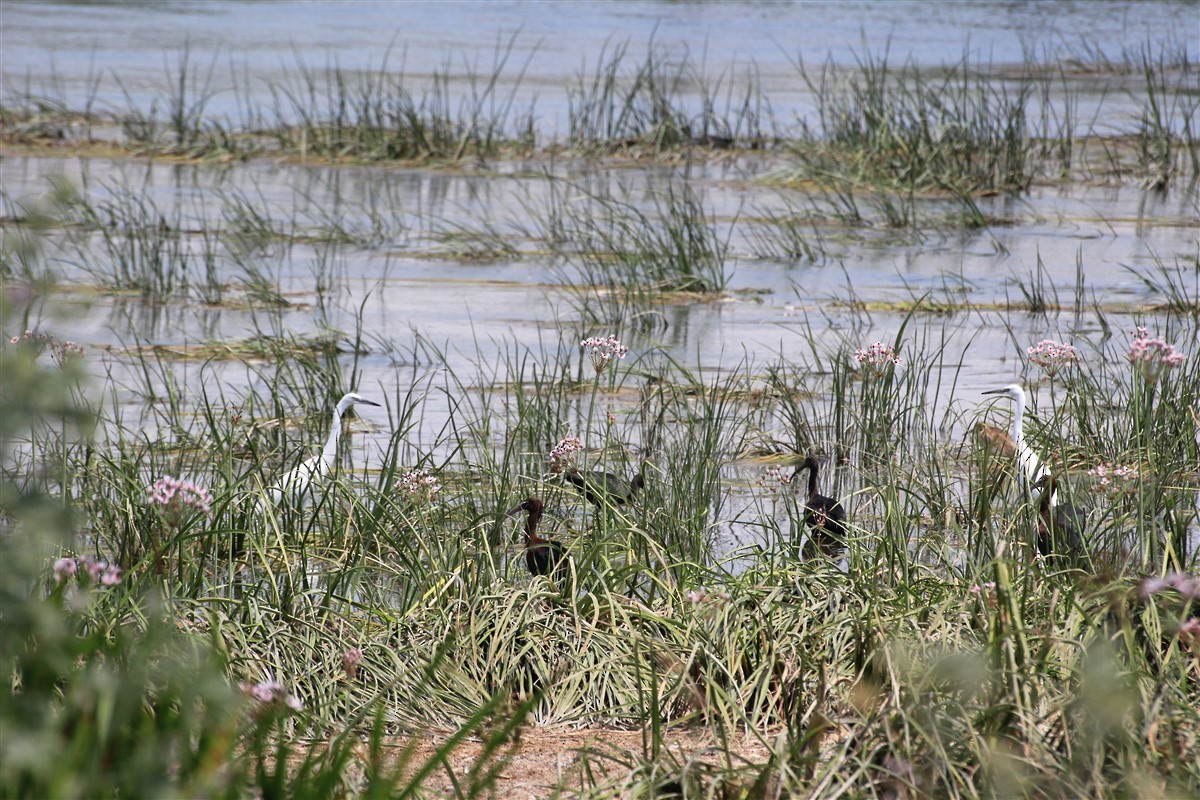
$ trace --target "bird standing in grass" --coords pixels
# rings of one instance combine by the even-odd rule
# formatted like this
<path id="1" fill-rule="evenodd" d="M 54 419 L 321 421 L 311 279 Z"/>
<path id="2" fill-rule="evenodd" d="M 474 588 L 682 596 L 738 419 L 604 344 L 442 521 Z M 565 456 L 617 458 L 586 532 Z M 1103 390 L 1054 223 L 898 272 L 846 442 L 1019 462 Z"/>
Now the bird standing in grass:
<path id="1" fill-rule="evenodd" d="M 1026 402 L 1026 396 L 1022 387 L 1016 383 L 1002 388 L 983 392 L 984 395 L 999 395 L 1011 398 L 1015 403 L 1014 416 L 1011 440 L 1016 452 L 1019 468 L 1018 476 L 1022 490 L 1035 505 L 1040 505 L 1040 497 L 1043 491 L 1049 491 L 1048 503 L 1052 508 L 1057 502 L 1052 482 L 1044 489 L 1040 488 L 1039 481 L 1044 481 L 1049 472 L 1035 451 L 1026 444 L 1023 433 L 1023 418 Z"/>
<path id="2" fill-rule="evenodd" d="M 563 585 L 568 581 L 571 573 L 570 559 L 563 545 L 556 541 L 540 536 L 537 532 L 537 528 L 544 511 L 544 505 L 541 499 L 531 496 L 506 512 L 506 516 L 514 516 L 523 511 L 527 513 L 524 535 L 524 547 L 527 566 L 532 575 L 552 577 L 556 584 Z"/>
<path id="3" fill-rule="evenodd" d="M 366 399 L 354 392 L 349 392 L 342 397 L 335 408 L 330 432 L 321 453 L 306 460 L 282 476 L 266 489 L 264 498 L 259 499 L 259 512 L 265 511 L 264 504 L 268 500 L 278 506 L 286 500 L 293 500 L 300 506 L 315 480 L 326 475 L 332 471 L 342 431 L 342 419 L 346 412 L 355 405 L 379 406 L 380 404 Z"/>
<path id="4" fill-rule="evenodd" d="M 645 485 L 644 475 L 640 472 L 628 481 L 612 473 L 600 470 L 585 472 L 573 469 L 564 474 L 565 480 L 574 485 L 588 502 L 598 507 L 603 507 L 606 502 L 619 506 L 632 502 L 633 498 Z"/>
<path id="5" fill-rule="evenodd" d="M 1068 502 L 1051 502 L 1057 495 L 1058 477 L 1049 473 L 1039 481 L 1040 499 L 1038 510 L 1037 550 L 1045 558 L 1062 563 L 1081 563 L 1086 561 L 1088 554 L 1086 549 L 1085 528 L 1088 510 Z"/>
<path id="6" fill-rule="evenodd" d="M 805 558 L 810 558 L 820 553 L 827 555 L 835 554 L 846 546 L 846 513 L 840 502 L 832 498 L 819 494 L 817 487 L 818 481 L 818 461 L 810 454 L 793 473 L 793 481 L 797 480 L 800 473 L 805 470 L 809 470 L 808 493 L 805 505 L 805 522 L 812 531 L 805 545 L 803 554 Z"/>

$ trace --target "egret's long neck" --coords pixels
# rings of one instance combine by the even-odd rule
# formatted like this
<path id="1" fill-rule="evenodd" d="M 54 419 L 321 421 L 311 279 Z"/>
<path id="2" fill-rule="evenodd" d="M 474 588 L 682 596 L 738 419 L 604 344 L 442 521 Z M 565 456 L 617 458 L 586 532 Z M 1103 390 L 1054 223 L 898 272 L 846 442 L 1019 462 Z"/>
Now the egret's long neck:
<path id="1" fill-rule="evenodd" d="M 1023 393 L 1017 393 L 1015 399 L 1015 406 L 1013 426 L 1013 440 L 1019 453 L 1022 451 L 1024 443 L 1023 432 L 1023 418 L 1025 407 L 1025 397 Z"/>
<path id="2" fill-rule="evenodd" d="M 327 469 L 331 469 L 335 461 L 342 429 L 342 419 L 345 410 L 340 402 L 334 411 L 331 429 L 321 454 L 321 459 Z"/>
<path id="3" fill-rule="evenodd" d="M 818 471 L 818 467 L 816 463 L 811 463 L 809 468 L 808 491 L 809 498 L 817 495 Z"/>

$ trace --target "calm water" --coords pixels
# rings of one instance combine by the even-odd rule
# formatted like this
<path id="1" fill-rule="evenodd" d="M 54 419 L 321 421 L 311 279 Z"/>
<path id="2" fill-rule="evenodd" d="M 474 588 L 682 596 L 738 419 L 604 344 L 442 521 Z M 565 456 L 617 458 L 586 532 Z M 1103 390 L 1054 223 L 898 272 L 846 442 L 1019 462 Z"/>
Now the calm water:
<path id="1" fill-rule="evenodd" d="M 466 65 L 490 74 L 499 45 L 513 44 L 500 87 L 515 91 L 519 109 L 536 100 L 538 126 L 547 133 L 561 132 L 566 124 L 565 86 L 577 73 L 590 74 L 603 53 L 625 42 L 636 62 L 650 45 L 677 59 L 687 54 L 714 77 L 752 65 L 781 122 L 811 112 L 811 103 L 793 64 L 799 60 L 811 66 L 826 60 L 851 68 L 863 54 L 889 52 L 893 64 L 909 61 L 931 67 L 962 60 L 999 67 L 1020 63 L 1026 53 L 1057 60 L 1096 50 L 1113 58 L 1146 42 L 1195 42 L 1200 5 L 1195 2 L 823 2 L 767 3 L 743 2 L 343 2 L 337 3 L 220 1 L 56 3 L 7 1 L 3 7 L 3 76 L 6 92 L 49 86 L 75 106 L 84 103 L 98 77 L 97 108 L 150 107 L 161 98 L 185 48 L 190 49 L 192 66 L 211 75 L 209 113 L 237 119 L 244 104 L 271 105 L 266 87 L 295 74 L 298 58 L 315 68 L 335 64 L 349 71 L 378 69 L 384 62 L 418 81 L 437 69 L 461 76 Z"/>
<path id="2" fill-rule="evenodd" d="M 299 62 L 367 71 L 387 62 L 419 82 L 443 67 L 461 78 L 464 62 L 488 73 L 500 43 L 514 43 L 501 83 L 522 108 L 535 104 L 538 130 L 553 137 L 567 126 L 566 86 L 619 43 L 628 43 L 636 62 L 651 44 L 678 59 L 687 54 L 715 77 L 753 68 L 778 120 L 788 125 L 811 114 L 812 105 L 793 63 L 853 65 L 864 50 L 933 67 L 965 57 L 994 68 L 1021 63 L 1026 53 L 1064 60 L 1089 48 L 1118 59 L 1121 51 L 1196 33 L 1200 4 L 1191 2 L 585 3 L 276 3 L 272 2 L 6 3 L 0 8 L 4 94 L 47 93 L 78 107 L 94 94 L 98 110 L 162 109 L 168 75 L 188 48 L 193 65 L 212 70 L 207 113 L 237 121 L 248 107 L 270 106 L 269 85 L 287 81 Z M 272 218 L 320 227 L 334 216 L 351 229 L 369 229 L 371 212 L 386 206 L 390 228 L 371 246 L 327 248 L 301 241 L 265 259 L 294 306 L 274 316 L 246 308 L 183 304 L 149 307 L 128 299 L 71 295 L 44 310 L 46 328 L 94 348 L 147 343 L 177 345 L 244 338 L 263 328 L 307 334 L 327 325 L 351 330 L 360 307 L 372 352 L 362 359 L 362 386 L 393 398 L 408 383 L 434 377 L 407 356 L 417 333 L 445 349 L 451 369 L 468 383 L 516 347 L 554 350 L 574 333 L 575 312 L 561 295 L 545 289 L 565 279 L 557 265 L 538 258 L 472 260 L 436 255 L 435 231 L 488 222 L 511 234 L 545 198 L 549 181 L 505 164 L 480 174 L 405 168 L 286 165 L 265 159 L 232 166 L 12 156 L 0 159 L 0 183 L 9 197 L 33 197 L 61 176 L 98 201 L 127 186 L 197 225 L 216 224 L 230 195 L 249 197 Z M 818 351 L 895 337 L 905 315 L 884 310 L 851 315 L 842 304 L 850 289 L 868 305 L 908 300 L 926 294 L 1003 305 L 1040 269 L 1064 307 L 1074 304 L 1078 264 L 1084 264 L 1082 312 L 1044 316 L 1004 311 L 982 311 L 919 322 L 951 333 L 947 364 L 966 353 L 960 385 L 928 400 L 937 408 L 964 414 L 979 405 L 979 392 L 1018 378 L 1017 347 L 1047 337 L 1094 345 L 1104 331 L 1090 304 L 1107 306 L 1107 322 L 1120 333 L 1145 320 L 1145 312 L 1121 313 L 1161 301 L 1138 278 L 1156 263 L 1195 257 L 1199 249 L 1195 184 L 1157 195 L 1130 185 L 1036 186 L 1021 199 L 983 198 L 980 209 L 1007 222 L 983 231 L 923 231 L 921 237 L 827 235 L 828 257 L 815 265 L 755 258 L 745 219 L 807 200 L 757 180 L 778 163 L 731 158 L 691 169 L 689 176 L 730 238 L 732 296 L 720 302 L 672 306 L 655 343 L 680 360 L 709 371 L 807 356 L 814 335 Z M 607 170 L 566 163 L 531 167 L 639 197 L 664 181 L 664 169 Z M 181 385 L 197 392 L 216 377 L 233 391 L 262 380 L 239 362 L 209 367 L 180 363 Z M 1086 89 L 1080 99 L 1124 114 L 1136 76 Z M 370 463 L 387 439 L 383 416 L 377 435 L 354 436 L 357 459 Z M 52 252 L 63 276 L 87 281 L 78 249 Z M 431 395 L 421 429 L 432 437 L 450 409 Z M 119 381 L 130 364 L 112 354 L 96 360 Z M 325 297 L 314 290 L 332 259 L 335 288 Z M 965 423 L 950 415 L 947 439 L 960 437 Z"/>

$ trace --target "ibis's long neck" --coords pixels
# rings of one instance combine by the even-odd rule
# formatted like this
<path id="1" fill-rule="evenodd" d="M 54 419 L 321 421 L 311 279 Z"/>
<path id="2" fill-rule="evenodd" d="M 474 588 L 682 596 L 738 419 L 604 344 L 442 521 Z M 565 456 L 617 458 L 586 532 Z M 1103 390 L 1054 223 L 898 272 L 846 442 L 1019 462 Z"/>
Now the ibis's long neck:
<path id="1" fill-rule="evenodd" d="M 335 461 L 342 429 L 342 418 L 349 404 L 338 403 L 334 411 L 331 429 L 321 454 L 321 461 L 327 471 L 331 469 Z"/>
<path id="2" fill-rule="evenodd" d="M 536 507 L 529 510 L 525 528 L 526 544 L 536 543 L 543 540 L 537 534 L 536 529 L 542 515 L 542 509 Z"/>
<path id="3" fill-rule="evenodd" d="M 810 498 L 817 494 L 818 472 L 818 465 L 814 460 L 807 463 L 809 469 L 808 490 L 808 494 Z"/>

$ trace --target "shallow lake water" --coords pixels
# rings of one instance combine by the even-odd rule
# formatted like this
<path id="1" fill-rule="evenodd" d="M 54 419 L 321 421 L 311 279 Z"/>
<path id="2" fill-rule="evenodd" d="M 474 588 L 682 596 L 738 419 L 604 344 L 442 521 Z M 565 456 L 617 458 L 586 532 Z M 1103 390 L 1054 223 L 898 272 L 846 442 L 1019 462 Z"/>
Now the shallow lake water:
<path id="1" fill-rule="evenodd" d="M 270 107 L 269 82 L 284 83 L 300 58 L 310 65 L 369 71 L 387 62 L 420 79 L 468 63 L 487 73 L 499 48 L 513 39 L 502 83 L 519 109 L 536 102 L 536 128 L 552 138 L 567 127 L 567 85 L 622 42 L 637 54 L 652 46 L 701 62 L 714 77 L 751 68 L 785 127 L 812 114 L 813 100 L 793 62 L 853 68 L 864 50 L 932 68 L 967 57 L 998 71 L 1032 53 L 1065 61 L 1088 46 L 1112 55 L 1195 28 L 1196 3 L 481 3 L 8 3 L 3 16 L 3 78 L 7 94 L 45 85 L 76 107 L 92 99 L 98 109 L 153 108 L 165 95 L 164 77 L 183 53 L 214 76 L 206 114 L 237 121 L 248 107 Z M 489 370 L 519 348 L 550 355 L 575 344 L 578 314 L 564 288 L 576 275 L 522 234 L 562 184 L 612 194 L 652 212 L 651 189 L 665 186 L 680 167 L 546 158 L 445 169 L 403 166 L 333 166 L 260 159 L 229 165 L 11 153 L 0 159 L 0 183 L 9 198 L 33 198 L 62 178 L 96 204 L 131 190 L 197 231 L 220 224 L 232 197 L 247 201 L 266 217 L 299 232 L 350 231 L 349 241 L 338 245 L 301 238 L 264 248 L 258 257 L 290 305 L 269 311 L 247 304 L 149 303 L 117 294 L 64 290 L 29 319 L 100 353 L 89 365 L 119 386 L 132 385 L 130 350 L 137 345 L 183 347 L 246 339 L 263 330 L 300 335 L 362 327 L 367 350 L 357 360 L 360 391 L 393 400 L 449 370 L 467 385 L 492 381 Z M 896 338 L 916 298 L 969 302 L 976 307 L 908 321 L 908 342 L 949 332 L 945 363 L 963 363 L 954 385 L 927 399 L 944 417 L 946 442 L 958 441 L 984 405 L 979 392 L 1024 377 L 1019 349 L 1045 338 L 1069 340 L 1085 351 L 1150 320 L 1163 298 L 1141 277 L 1198 255 L 1197 194 L 1194 180 L 1157 193 L 1121 181 L 1035 185 L 1021 198 L 981 197 L 977 207 L 993 224 L 976 231 L 925 226 L 914 232 L 895 231 L 875 220 L 858 228 L 813 226 L 824 255 L 814 260 L 771 259 L 754 252 L 753 223 L 772 211 L 823 208 L 820 200 L 767 179 L 782 165 L 776 156 L 729 155 L 690 165 L 683 172 L 729 245 L 726 295 L 669 304 L 652 331 L 636 340 L 631 360 L 672 358 L 706 375 Z M 219 384 L 226 397 L 268 379 L 271 371 L 231 362 L 177 362 L 172 369 L 189 393 Z M 107 270 L 100 239 L 54 234 L 49 245 L 55 268 L 68 284 L 89 283 Z M 1106 113 L 1127 117 L 1137 105 L 1136 80 L 1119 77 L 1078 95 L 1083 120 L 1104 97 Z M 354 463 L 371 468 L 390 439 L 385 415 L 366 412 L 366 425 L 352 437 Z M 465 257 L 454 253 L 452 234 L 486 227 L 500 232 L 518 253 Z M 729 469 L 732 503 L 720 516 L 734 520 L 752 504 L 758 467 L 733 464 Z M 411 444 L 417 450 L 450 416 L 449 400 L 431 392 Z M 1043 315 L 1006 307 L 1041 281 L 1063 309 Z M 436 368 L 414 356 L 417 336 L 448 354 Z M 718 549 L 728 550 L 755 534 L 726 525 Z M 145 400 L 132 391 L 123 396 L 133 414 Z M 925 200 L 920 208 L 935 214 L 943 201 Z M 237 278 L 236 266 L 223 262 L 224 276 Z M 853 477 L 844 476 L 837 487 L 853 491 Z"/>

